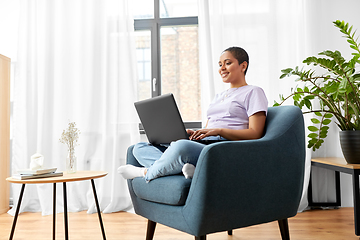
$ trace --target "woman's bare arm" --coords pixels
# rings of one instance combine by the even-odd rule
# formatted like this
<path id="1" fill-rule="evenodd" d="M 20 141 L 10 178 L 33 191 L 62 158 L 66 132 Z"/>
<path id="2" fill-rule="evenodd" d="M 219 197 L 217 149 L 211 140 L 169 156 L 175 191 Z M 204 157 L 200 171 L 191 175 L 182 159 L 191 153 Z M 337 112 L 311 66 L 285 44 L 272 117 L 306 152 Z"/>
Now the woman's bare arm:
<path id="1" fill-rule="evenodd" d="M 215 136 L 219 135 L 229 140 L 242 140 L 257 139 L 262 137 L 265 125 L 266 116 L 265 112 L 261 111 L 263 112 L 258 112 L 249 117 L 249 128 L 247 129 L 236 130 L 224 128 L 220 128 L 208 129 L 206 128 L 195 131 L 191 136 L 190 139 L 202 139 L 209 136 Z"/>

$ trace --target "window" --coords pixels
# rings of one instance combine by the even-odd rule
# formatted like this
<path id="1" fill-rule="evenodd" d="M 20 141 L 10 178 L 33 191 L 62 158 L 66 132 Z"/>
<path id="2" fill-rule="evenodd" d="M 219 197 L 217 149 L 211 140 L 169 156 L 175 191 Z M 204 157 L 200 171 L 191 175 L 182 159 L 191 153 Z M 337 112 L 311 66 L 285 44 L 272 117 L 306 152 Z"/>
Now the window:
<path id="1" fill-rule="evenodd" d="M 143 47 L 145 48 L 138 48 L 136 49 L 137 55 L 137 59 L 139 75 L 139 80 L 140 82 L 144 81 L 148 81 L 151 79 L 149 78 L 151 71 L 151 57 L 150 48 L 149 48 Z"/>
<path id="2" fill-rule="evenodd" d="M 196 126 L 186 125 L 186 127 L 200 127 L 201 115 L 201 90 L 199 74 L 198 41 L 198 35 L 197 0 L 133 0 L 131 2 L 135 21 L 134 23 L 137 53 L 139 84 L 138 96 L 140 101 L 141 100 L 167 93 L 173 93 L 175 97 L 184 122 L 196 122 Z"/>

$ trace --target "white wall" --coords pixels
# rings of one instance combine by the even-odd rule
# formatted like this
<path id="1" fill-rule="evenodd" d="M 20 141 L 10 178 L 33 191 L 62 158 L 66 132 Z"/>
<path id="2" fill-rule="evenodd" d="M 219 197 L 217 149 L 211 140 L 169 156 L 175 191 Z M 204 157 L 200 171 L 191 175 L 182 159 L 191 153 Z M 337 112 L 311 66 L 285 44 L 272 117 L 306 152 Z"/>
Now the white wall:
<path id="1" fill-rule="evenodd" d="M 18 30 L 19 4 L 19 0 L 0 0 L 0 54 L 4 55 L 14 60 L 16 59 L 17 51 L 17 36 Z"/>
<path id="2" fill-rule="evenodd" d="M 310 55 L 316 55 L 323 50 L 339 50 L 345 59 L 350 59 L 352 50 L 340 31 L 331 23 L 336 20 L 343 20 L 351 25 L 354 25 L 353 29 L 358 29 L 357 36 L 360 34 L 360 17 L 359 13 L 360 5 L 360 1 L 356 0 L 344 0 L 340 1 L 332 0 L 307 0 L 306 7 L 308 15 L 306 25 L 308 31 L 307 43 L 310 48 Z M 313 188 L 314 200 L 323 201 L 335 201 L 334 180 L 334 172 L 322 169 L 314 169 L 315 175 L 312 180 L 320 182 L 316 188 Z M 339 128 L 333 123 L 329 129 L 329 133 L 324 145 L 320 149 L 313 153 L 312 157 L 343 157 L 339 141 Z M 352 191 L 352 180 L 350 175 L 346 174 L 341 174 L 341 185 L 342 207 L 349 207 L 353 206 Z"/>

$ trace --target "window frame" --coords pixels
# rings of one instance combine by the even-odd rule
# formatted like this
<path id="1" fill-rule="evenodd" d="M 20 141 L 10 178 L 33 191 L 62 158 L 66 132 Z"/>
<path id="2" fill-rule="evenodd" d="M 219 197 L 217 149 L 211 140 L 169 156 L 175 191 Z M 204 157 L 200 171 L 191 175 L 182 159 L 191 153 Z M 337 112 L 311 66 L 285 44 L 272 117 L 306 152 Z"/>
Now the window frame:
<path id="1" fill-rule="evenodd" d="M 134 30 L 136 31 L 147 30 L 151 32 L 151 82 L 151 97 L 161 96 L 161 47 L 160 43 L 161 39 L 160 33 L 161 27 L 168 26 L 179 26 L 194 25 L 198 25 L 198 17 L 180 17 L 160 18 L 160 0 L 154 0 L 154 18 L 140 19 L 134 19 Z M 202 125 L 201 121 L 194 121 L 190 122 L 184 122 L 186 128 L 199 129 Z M 139 128 L 142 129 L 142 126 Z"/>

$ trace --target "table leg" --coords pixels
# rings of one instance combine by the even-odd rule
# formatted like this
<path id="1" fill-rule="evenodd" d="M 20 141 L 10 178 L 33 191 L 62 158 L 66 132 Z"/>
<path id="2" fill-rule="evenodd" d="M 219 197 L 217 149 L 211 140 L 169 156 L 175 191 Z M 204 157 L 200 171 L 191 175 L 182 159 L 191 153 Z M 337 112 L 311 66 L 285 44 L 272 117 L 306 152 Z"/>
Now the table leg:
<path id="1" fill-rule="evenodd" d="M 21 190 L 18 203 L 17 206 L 14 218 L 12 227 L 11 232 L 9 239 L 10 240 L 14 239 L 13 238 L 14 233 L 17 220 L 19 212 L 22 199 L 24 191 L 25 185 L 26 184 L 22 184 Z"/>
<path id="2" fill-rule="evenodd" d="M 64 205 L 64 218 L 65 234 L 65 240 L 68 240 L 68 223 L 67 208 L 67 204 L 66 187 L 66 182 L 63 182 L 63 189 Z"/>
<path id="3" fill-rule="evenodd" d="M 313 206 L 314 201 L 313 203 L 312 188 L 312 167 L 310 167 L 310 174 L 309 178 L 308 193 L 307 197 L 308 199 L 308 204 L 309 206 Z"/>
<path id="4" fill-rule="evenodd" d="M 359 175 L 360 171 L 354 171 L 353 175 L 352 173 L 353 179 L 353 192 L 354 210 L 354 217 L 355 233 L 358 237 L 360 234 L 360 221 L 359 223 L 360 217 L 360 206 L 359 199 L 360 201 L 359 190 Z"/>
<path id="5" fill-rule="evenodd" d="M 335 206 L 341 207 L 341 190 L 340 177 L 340 173 L 339 171 L 335 171 L 335 179 L 336 195 L 336 201 Z"/>
<path id="6" fill-rule="evenodd" d="M 339 171 L 335 171 L 335 185 L 336 201 L 334 202 L 315 202 L 313 201 L 312 188 L 312 181 L 311 172 L 313 171 L 310 171 L 310 176 L 308 190 L 308 203 L 309 207 L 333 207 L 338 208 L 336 207 L 341 207 L 341 198 L 340 179 L 340 173 Z"/>
<path id="7" fill-rule="evenodd" d="M 55 240 L 56 236 L 56 183 L 53 183 L 53 240 Z"/>
<path id="8" fill-rule="evenodd" d="M 102 219 L 101 214 L 100 208 L 99 205 L 97 196 L 94 182 L 94 179 L 91 179 L 91 182 L 94 195 L 96 205 L 97 209 L 98 215 L 99 220 L 102 233 L 103 239 L 106 240 L 105 232 Z"/>

